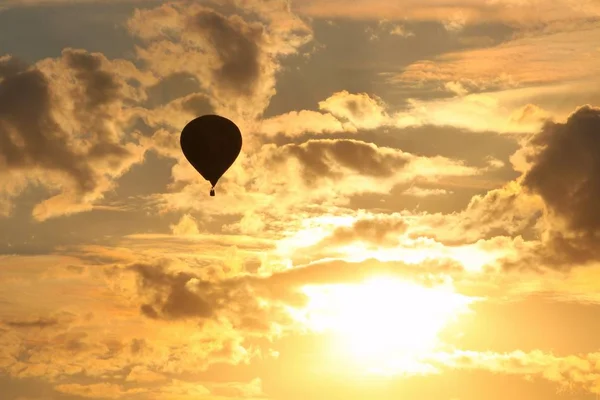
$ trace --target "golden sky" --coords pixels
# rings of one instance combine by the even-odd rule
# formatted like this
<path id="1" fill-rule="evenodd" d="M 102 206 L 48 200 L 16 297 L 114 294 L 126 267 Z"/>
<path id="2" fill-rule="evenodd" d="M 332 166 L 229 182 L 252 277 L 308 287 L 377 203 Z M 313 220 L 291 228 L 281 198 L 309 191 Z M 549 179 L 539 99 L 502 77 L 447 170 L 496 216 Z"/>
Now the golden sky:
<path id="1" fill-rule="evenodd" d="M 0 4 L 0 400 L 397 400 L 499 400 L 596 399 L 600 392 L 600 0 L 212 0 L 166 2 L 145 0 L 3 0 Z M 179 148 L 179 134 L 189 120 L 211 112 L 230 118 L 241 128 L 244 142 L 240 156 L 219 182 L 216 197 L 208 197 L 210 186 L 190 165 Z"/>

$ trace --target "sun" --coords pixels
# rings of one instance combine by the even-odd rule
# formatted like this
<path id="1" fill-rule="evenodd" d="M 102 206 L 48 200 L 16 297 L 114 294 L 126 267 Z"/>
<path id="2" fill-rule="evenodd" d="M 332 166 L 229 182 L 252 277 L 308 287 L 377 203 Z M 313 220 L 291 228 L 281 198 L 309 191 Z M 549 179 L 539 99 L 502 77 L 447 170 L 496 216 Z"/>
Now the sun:
<path id="1" fill-rule="evenodd" d="M 305 287 L 304 291 L 310 299 L 304 313 L 305 323 L 311 330 L 321 332 L 327 331 L 334 334 L 337 352 L 346 356 L 344 362 L 350 360 L 366 372 L 380 374 L 408 374 L 426 372 L 430 367 L 421 361 L 437 349 L 440 344 L 439 333 L 454 318 L 467 311 L 472 299 L 454 292 L 451 286 L 425 287 L 417 283 L 389 277 L 377 277 L 358 284 L 347 284 L 312 286 Z"/>

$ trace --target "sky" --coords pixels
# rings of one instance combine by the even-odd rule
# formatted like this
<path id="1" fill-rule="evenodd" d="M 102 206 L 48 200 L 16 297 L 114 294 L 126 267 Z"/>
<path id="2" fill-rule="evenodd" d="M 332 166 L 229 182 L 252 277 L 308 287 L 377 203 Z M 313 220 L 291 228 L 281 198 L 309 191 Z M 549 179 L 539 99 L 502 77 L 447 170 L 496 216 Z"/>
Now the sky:
<path id="1" fill-rule="evenodd" d="M 600 103 L 600 0 L 214 0 L 192 1 L 112 0 L 3 0 L 0 4 L 0 399 L 5 400 L 393 400 L 499 400 L 596 399 L 600 392 Z M 203 114 L 220 114 L 235 122 L 244 137 L 241 153 L 209 197 L 210 185 L 184 158 L 178 139 L 186 123 Z"/>

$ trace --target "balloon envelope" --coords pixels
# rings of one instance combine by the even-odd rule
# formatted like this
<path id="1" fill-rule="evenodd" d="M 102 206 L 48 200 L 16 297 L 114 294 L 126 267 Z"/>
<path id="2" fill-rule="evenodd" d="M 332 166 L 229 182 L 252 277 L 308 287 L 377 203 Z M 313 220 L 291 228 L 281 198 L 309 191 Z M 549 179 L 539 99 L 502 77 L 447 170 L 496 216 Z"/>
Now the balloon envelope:
<path id="1" fill-rule="evenodd" d="M 240 153 L 242 145 L 242 137 L 239 128 L 229 119 L 216 115 L 204 115 L 193 120 L 186 125 L 182 131 L 180 138 L 180 143 L 184 156 L 199 173 L 214 186 L 223 174 L 229 169 Z"/>

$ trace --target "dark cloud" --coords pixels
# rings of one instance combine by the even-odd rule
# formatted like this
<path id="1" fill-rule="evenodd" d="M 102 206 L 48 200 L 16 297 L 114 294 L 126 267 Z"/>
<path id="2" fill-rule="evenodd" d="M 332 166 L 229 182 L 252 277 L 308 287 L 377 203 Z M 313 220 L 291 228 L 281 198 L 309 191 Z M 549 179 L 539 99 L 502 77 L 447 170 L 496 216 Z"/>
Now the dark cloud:
<path id="1" fill-rule="evenodd" d="M 290 157 L 298 160 L 302 168 L 302 176 L 306 183 L 310 183 L 321 178 L 336 178 L 341 176 L 340 167 L 348 169 L 353 172 L 372 177 L 390 177 L 399 169 L 405 166 L 409 161 L 408 157 L 397 152 L 378 149 L 374 144 L 352 140 L 310 140 L 302 144 L 290 144 L 278 147 L 270 159 L 276 163 L 286 163 Z"/>
<path id="2" fill-rule="evenodd" d="M 129 267 L 138 275 L 140 292 L 149 300 L 140 307 L 141 313 L 150 318 L 173 320 L 178 319 L 197 318 L 202 320 L 226 317 L 236 328 L 250 330 L 267 330 L 269 326 L 268 310 L 262 307 L 249 284 L 249 280 L 242 278 L 213 282 L 201 279 L 196 275 L 184 272 L 169 271 L 166 265 L 158 264 L 136 264 Z"/>
<path id="3" fill-rule="evenodd" d="M 513 171 L 508 158 L 520 148 L 517 136 L 508 134 L 500 134 L 496 132 L 477 132 L 449 126 L 430 126 L 426 125 L 401 128 L 390 127 L 371 129 L 363 129 L 351 133 L 341 132 L 328 134 L 328 139 L 352 139 L 360 141 L 374 143 L 381 147 L 387 147 L 401 150 L 414 155 L 429 157 L 441 156 L 453 159 L 460 159 L 471 165 L 479 167 L 485 167 L 489 165 L 489 157 L 494 157 L 506 163 L 505 167 L 488 173 L 505 181 L 517 178 L 520 173 Z M 322 134 L 308 131 L 306 133 L 293 137 L 279 135 L 272 137 L 272 142 L 281 146 L 291 142 L 299 144 L 315 138 Z"/>
<path id="4" fill-rule="evenodd" d="M 53 346 L 57 352 L 63 352 L 71 354 L 83 353 L 94 347 L 98 343 L 91 343 L 90 336 L 85 332 L 65 331 L 67 332 L 59 333 L 52 338 L 52 342 Z"/>
<path id="5" fill-rule="evenodd" d="M 21 320 L 9 321 L 5 322 L 6 325 L 15 328 L 44 328 L 59 325 L 59 321 L 56 319 L 52 319 L 40 318 L 35 320 Z"/>
<path id="6" fill-rule="evenodd" d="M 212 10 L 204 9 L 195 15 L 190 21 L 190 27 L 201 36 L 210 42 L 219 60 L 219 64 L 213 72 L 213 76 L 220 86 L 239 94 L 250 95 L 254 92 L 255 86 L 259 81 L 261 73 L 262 43 L 264 39 L 264 27 L 258 23 L 249 24 L 237 16 L 226 17 Z"/>
<path id="7" fill-rule="evenodd" d="M 136 355 L 141 353 L 146 349 L 148 348 L 148 344 L 145 339 L 139 339 L 135 338 L 133 339 L 132 339 L 129 347 L 132 354 Z"/>
<path id="8" fill-rule="evenodd" d="M 21 60 L 17 58 L 10 56 L 4 56 L 0 58 L 0 79 L 10 77 L 23 71 L 27 69 L 27 64 Z"/>
<path id="9" fill-rule="evenodd" d="M 284 271 L 267 278 L 270 286 L 274 288 L 286 287 L 291 288 L 306 285 L 358 283 L 371 277 L 382 276 L 394 276 L 417 281 L 425 285 L 431 285 L 441 282 L 440 277 L 444 275 L 459 274 L 463 272 L 463 267 L 457 262 L 453 260 L 431 259 L 418 264 L 409 264 L 399 261 L 384 262 L 374 259 L 369 259 L 359 262 L 351 262 L 340 260 L 324 261 Z"/>
<path id="10" fill-rule="evenodd" d="M 182 109 L 193 115 L 198 115 L 211 114 L 213 111 L 208 96 L 201 94 L 197 93 L 189 96 L 183 100 L 182 105 Z"/>
<path id="11" fill-rule="evenodd" d="M 140 284 L 143 290 L 150 290 L 156 293 L 152 304 L 146 304 L 142 305 L 141 310 L 143 314 L 151 318 L 157 318 L 161 315 L 176 319 L 176 318 L 195 317 L 207 318 L 213 315 L 215 304 L 211 304 L 201 293 L 194 293 L 187 284 L 196 276 L 181 272 L 171 274 L 158 267 L 141 264 L 137 264 L 131 268 L 140 275 Z"/>
<path id="12" fill-rule="evenodd" d="M 539 134 L 532 138 L 524 149 L 529 168 L 524 174 L 521 183 L 526 191 L 539 195 L 543 200 L 550 218 L 550 224 L 539 245 L 523 253 L 516 259 L 505 261 L 506 268 L 538 267 L 568 268 L 600 259 L 600 208 L 597 203 L 600 198 L 600 109 L 589 106 L 583 106 L 576 110 L 565 123 L 547 122 Z"/>
<path id="13" fill-rule="evenodd" d="M 81 202 L 92 202 L 111 186 L 110 179 L 125 172 L 129 166 L 142 157 L 135 152 L 143 149 L 133 143 L 125 144 L 120 124 L 125 122 L 122 111 L 125 102 L 138 96 L 133 90 L 125 90 L 126 80 L 113 65 L 100 54 L 90 54 L 83 50 L 65 49 L 59 59 L 48 59 L 30 67 L 10 57 L 0 57 L 0 172 L 25 172 L 25 178 L 37 179 L 42 185 L 59 191 L 54 200 L 37 206 L 33 211 L 36 218 L 45 219 L 51 216 L 67 213 L 70 206 L 76 207 Z M 85 199 L 82 194 L 93 194 Z"/>
<path id="14" fill-rule="evenodd" d="M 407 225 L 401 217 L 391 217 L 389 218 L 376 218 L 360 219 L 356 221 L 350 226 L 344 226 L 336 228 L 331 235 L 323 240 L 319 245 L 343 245 L 352 243 L 356 241 L 361 241 L 379 246 L 392 247 L 399 244 L 399 236 L 406 230 Z"/>
<path id="15" fill-rule="evenodd" d="M 574 235 L 568 232 L 562 232 L 550 230 L 542 240 L 534 245 L 527 249 L 523 249 L 517 256 L 505 258 L 499 261 L 505 270 L 532 270 L 543 273 L 549 268 L 565 271 L 600 260 L 600 236 Z"/>
<path id="16" fill-rule="evenodd" d="M 452 274 L 459 274 L 464 270 L 457 262 L 446 260 L 430 260 L 418 265 L 407 264 L 400 262 L 382 262 L 375 260 L 367 260 L 357 263 L 338 260 L 311 264 L 276 273 L 268 277 L 243 276 L 215 281 L 203 280 L 193 273 L 169 270 L 169 266 L 165 264 L 136 264 L 128 266 L 128 270 L 137 273 L 140 293 L 147 301 L 141 307 L 141 312 L 149 318 L 173 320 L 177 319 L 196 318 L 201 320 L 225 318 L 229 319 L 235 328 L 254 330 L 266 330 L 271 322 L 285 322 L 289 317 L 278 305 L 282 303 L 298 307 L 303 306 L 308 299 L 299 289 L 306 285 L 315 285 L 349 283 L 358 283 L 367 278 L 381 275 L 396 276 L 415 280 L 425 285 L 441 284 L 443 275 Z M 267 306 L 260 303 L 260 299 L 271 299 L 271 305 Z"/>
<path id="17" fill-rule="evenodd" d="M 537 151 L 529 156 L 528 161 L 533 164 L 523 178 L 523 186 L 541 196 L 551 211 L 564 220 L 568 228 L 579 233 L 590 235 L 600 233 L 600 208 L 598 204 L 600 197 L 600 108 L 585 106 L 580 108 L 570 116 L 566 123 L 547 123 L 541 132 L 532 139 L 531 146 Z"/>
<path id="18" fill-rule="evenodd" d="M 91 190 L 95 187 L 94 174 L 83 155 L 76 152 L 71 146 L 68 135 L 63 131 L 52 115 L 53 99 L 48 80 L 42 72 L 34 68 L 16 68 L 19 63 L 8 59 L 0 60 L 0 72 L 5 72 L 0 83 L 0 166 L 9 169 L 27 169 L 36 167 L 63 172 L 74 180 L 81 191 Z"/>
<path id="19" fill-rule="evenodd" d="M 95 55 L 90 54 L 82 50 L 73 50 L 69 49 L 62 52 L 66 63 L 74 72 L 75 76 L 84 89 L 85 93 L 85 104 L 89 111 L 93 111 L 97 108 L 111 103 L 119 99 L 120 95 L 121 85 L 117 80 L 114 75 L 102 69 L 102 61 L 100 57 Z"/>

